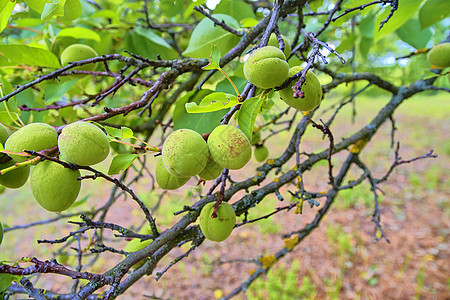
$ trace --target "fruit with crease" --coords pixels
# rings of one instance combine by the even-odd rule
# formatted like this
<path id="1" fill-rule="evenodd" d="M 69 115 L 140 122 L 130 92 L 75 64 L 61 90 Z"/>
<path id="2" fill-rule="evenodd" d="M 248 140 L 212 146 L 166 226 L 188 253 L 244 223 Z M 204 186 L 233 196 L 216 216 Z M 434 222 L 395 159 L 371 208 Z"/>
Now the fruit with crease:
<path id="1" fill-rule="evenodd" d="M 0 175 L 0 184 L 6 188 L 15 189 L 22 187 L 28 179 L 30 171 L 30 166 L 23 166 L 15 169 L 4 174 Z M 0 171 L 10 167 L 17 163 L 15 160 L 11 160 L 5 163 L 0 164 Z"/>
<path id="2" fill-rule="evenodd" d="M 284 54 L 279 48 L 272 46 L 267 46 L 255 50 L 251 53 L 244 65 L 243 71 L 247 80 L 256 86 L 265 89 L 269 89 L 280 85 L 287 79 L 289 71 L 289 67 Z"/>
<path id="3" fill-rule="evenodd" d="M 205 237 L 209 240 L 219 242 L 225 240 L 232 232 L 236 222 L 236 216 L 235 212 L 233 208 L 230 204 L 226 202 L 222 202 L 218 207 L 217 211 L 217 215 L 215 218 L 211 218 L 214 211 L 214 206 L 215 202 L 210 202 L 203 207 L 200 216 L 200 228 Z"/>
<path id="4" fill-rule="evenodd" d="M 65 49 L 61 54 L 61 62 L 62 66 L 66 66 L 68 63 L 87 59 L 92 58 L 98 56 L 95 50 L 89 46 L 81 44 L 72 44 Z M 92 71 L 96 69 L 97 63 L 93 64 L 87 64 L 73 68 L 72 70 L 79 70 Z"/>
<path id="5" fill-rule="evenodd" d="M 231 125 L 219 125 L 210 134 L 207 142 L 210 154 L 212 158 L 220 167 L 235 170 L 239 169 L 245 166 L 251 158 L 252 152 L 250 142 L 244 133 L 239 129 Z"/>
<path id="6" fill-rule="evenodd" d="M 21 153 L 24 150 L 32 150 L 37 152 L 43 150 L 52 148 L 57 145 L 57 141 L 58 135 L 56 129 L 49 125 L 45 123 L 32 123 L 23 127 L 11 134 L 8 138 L 5 143 L 5 150 L 17 153 Z M 21 162 L 25 161 L 30 157 L 11 154 L 8 154 L 17 162 Z"/>
<path id="7" fill-rule="evenodd" d="M 302 86 L 301 90 L 303 93 L 303 98 L 299 96 L 300 97 L 295 98 L 292 88 L 296 83 L 296 79 L 287 87 L 279 91 L 280 97 L 283 101 L 292 107 L 302 111 L 309 111 L 315 108 L 320 104 L 322 96 L 322 89 L 319 81 L 315 74 L 311 70 L 306 73 L 305 81 Z M 299 66 L 294 66 L 289 71 L 289 77 L 291 77 L 304 69 Z"/>
<path id="8" fill-rule="evenodd" d="M 162 150 L 162 157 L 164 165 L 169 173 L 174 176 L 183 177 L 190 177 L 198 174 L 203 170 L 207 163 L 209 156 L 208 146 L 202 136 L 195 131 L 188 129 L 180 129 L 171 133 L 164 142 Z"/>
<path id="9" fill-rule="evenodd" d="M 75 201 L 78 196 L 81 186 L 81 181 L 76 179 L 81 176 L 81 175 L 79 170 L 74 170 L 66 168 L 62 165 L 52 161 L 45 160 L 34 167 L 31 173 L 30 180 L 30 184 L 33 196 L 42 207 L 47 210 L 53 212 L 60 212 L 69 208 Z"/>
<path id="10" fill-rule="evenodd" d="M 58 138 L 58 147 L 62 157 L 68 162 L 83 166 L 87 166 L 96 164 L 104 160 L 108 156 L 110 148 L 109 145 L 109 141 L 105 133 L 98 127 L 91 123 L 80 121 L 78 121 L 65 126 Z"/>
<path id="11" fill-rule="evenodd" d="M 161 188 L 168 190 L 173 190 L 177 189 L 185 184 L 191 178 L 189 177 L 179 177 L 171 175 L 166 169 L 161 158 L 157 161 L 155 172 L 156 181 Z"/>
<path id="12" fill-rule="evenodd" d="M 253 153 L 256 160 L 256 161 L 260 162 L 264 161 L 268 158 L 269 152 L 267 147 L 263 145 L 264 146 L 257 147 L 254 149 L 254 153 Z"/>
<path id="13" fill-rule="evenodd" d="M 428 59 L 431 64 L 439 68 L 445 68 L 450 66 L 450 43 L 442 43 L 444 44 L 439 44 L 433 47 L 428 53 Z"/>

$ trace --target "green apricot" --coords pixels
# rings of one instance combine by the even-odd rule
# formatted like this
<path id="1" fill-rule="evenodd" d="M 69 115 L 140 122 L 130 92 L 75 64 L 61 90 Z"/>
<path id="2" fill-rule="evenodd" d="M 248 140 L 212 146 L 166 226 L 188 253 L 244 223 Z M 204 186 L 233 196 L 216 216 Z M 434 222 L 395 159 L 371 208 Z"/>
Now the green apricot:
<path id="1" fill-rule="evenodd" d="M 259 129 L 258 131 L 254 132 L 253 131 L 252 138 L 252 143 L 250 144 L 255 145 L 260 141 L 261 141 L 261 133 Z"/>
<path id="2" fill-rule="evenodd" d="M 291 51 L 291 47 L 289 42 L 287 38 L 283 35 L 281 35 L 282 38 L 284 42 L 285 47 L 283 52 L 286 58 L 288 58 L 290 55 Z M 270 36 L 268 43 L 268 46 L 273 46 L 278 48 L 279 46 L 279 44 L 276 36 L 273 32 Z"/>
<path id="3" fill-rule="evenodd" d="M 179 177 L 171 175 L 166 169 L 165 167 L 162 159 L 158 159 L 158 161 L 156 165 L 155 173 L 156 181 L 161 188 L 168 190 L 173 190 L 177 189 L 185 184 L 191 178 L 189 177 Z"/>
<path id="4" fill-rule="evenodd" d="M 304 94 L 304 98 L 294 98 L 294 92 L 292 89 L 296 82 L 295 80 L 287 87 L 284 89 L 279 91 L 280 97 L 283 101 L 292 107 L 302 111 L 309 111 L 317 107 L 320 103 L 322 96 L 322 91 L 320 83 L 318 79 L 314 73 L 309 70 L 306 74 L 305 81 L 303 85 L 301 90 Z M 299 66 L 294 66 L 289 71 L 289 77 L 291 77 L 302 70 L 303 68 Z"/>
<path id="5" fill-rule="evenodd" d="M 61 62 L 62 66 L 66 66 L 69 62 L 73 62 L 87 59 L 92 58 L 98 56 L 95 50 L 89 46 L 81 44 L 72 44 L 64 50 L 61 54 Z M 87 64 L 73 68 L 72 70 L 79 70 L 92 71 L 96 69 L 97 63 L 93 64 Z"/>
<path id="6" fill-rule="evenodd" d="M 3 124 L 0 124 L 0 141 L 1 145 L 4 145 L 7 138 L 8 138 L 9 134 L 8 130 L 7 130 Z"/>
<path id="7" fill-rule="evenodd" d="M 81 175 L 79 170 L 72 170 L 54 162 L 46 160 L 35 166 L 31 173 L 30 180 L 30 184 L 33 196 L 42 207 L 47 210 L 53 212 L 60 212 L 69 208 L 75 201 L 78 196 L 81 186 L 81 181 L 77 180 Z"/>
<path id="8" fill-rule="evenodd" d="M 2 194 L 6 191 L 6 187 L 2 185 L 0 185 L 0 196 Z"/>
<path id="9" fill-rule="evenodd" d="M 257 147 L 254 149 L 254 153 L 253 153 L 256 160 L 256 161 L 260 162 L 264 161 L 268 158 L 269 152 L 268 148 L 267 147 L 263 145 L 264 146 Z"/>
<path id="10" fill-rule="evenodd" d="M 257 49 L 252 52 L 247 60 L 244 64 L 244 68 L 243 69 L 245 78 L 256 86 L 265 89 L 269 89 L 280 85 L 287 79 L 289 71 L 289 67 L 284 54 L 279 48 L 271 46 L 267 46 Z"/>
<path id="11" fill-rule="evenodd" d="M 428 59 L 431 64 L 439 68 L 445 68 L 450 66 L 450 43 L 442 43 L 444 44 L 439 44 L 433 47 L 428 53 Z"/>
<path id="12" fill-rule="evenodd" d="M 231 233 L 236 223 L 236 215 L 234 210 L 232 206 L 227 202 L 223 202 L 218 206 L 216 219 L 211 217 L 214 211 L 214 202 L 210 202 L 203 207 L 200 216 L 200 228 L 205 237 L 209 240 L 219 242 L 225 240 Z"/>
<path id="13" fill-rule="evenodd" d="M 87 122 L 79 121 L 70 124 L 64 127 L 58 139 L 58 147 L 61 154 L 65 160 L 71 163 L 83 166 L 87 166 L 96 164 L 104 160 L 108 156 L 110 148 L 108 139 L 104 132 L 99 127 Z"/>
<path id="14" fill-rule="evenodd" d="M 29 176 L 30 171 L 30 167 L 27 165 L 8 172 L 2 175 L 0 175 L 0 184 L 7 188 L 14 189 L 16 189 L 22 187 L 26 182 Z M 3 164 L 0 164 L 0 170 L 13 166 L 16 162 L 15 160 L 11 160 Z"/>
<path id="15" fill-rule="evenodd" d="M 190 177 L 198 174 L 203 170 L 207 163 L 209 156 L 208 147 L 205 141 L 201 135 L 195 131 L 188 129 L 180 129 L 171 133 L 164 142 L 162 152 L 162 157 L 164 165 L 169 173 L 174 176 L 183 177 Z"/>
<path id="16" fill-rule="evenodd" d="M 20 153 L 24 150 L 28 150 L 39 151 L 52 148 L 57 145 L 57 137 L 58 135 L 56 129 L 49 125 L 44 123 L 32 123 L 23 127 L 11 134 L 8 138 L 5 143 L 5 150 Z M 19 155 L 9 154 L 16 162 L 21 162 L 26 161 L 28 157 Z"/>
<path id="17" fill-rule="evenodd" d="M 218 165 L 215 161 L 210 158 L 209 159 L 204 169 L 198 174 L 201 179 L 206 180 L 211 180 L 215 179 L 222 173 L 223 169 L 223 168 Z"/>
<path id="18" fill-rule="evenodd" d="M 250 142 L 244 133 L 239 129 L 230 125 L 218 125 L 211 133 L 208 138 L 208 147 L 212 158 L 220 167 L 235 170 L 239 169 L 245 166 L 251 158 L 252 152 Z"/>
<path id="19" fill-rule="evenodd" d="M 151 239 L 146 240 L 142 241 L 138 238 L 134 238 L 125 246 L 124 251 L 129 252 L 135 252 L 140 250 L 151 244 L 153 240 Z M 136 269 L 140 267 L 144 264 L 146 260 L 142 259 L 131 267 Z M 150 234 L 151 232 L 148 228 L 141 230 L 140 234 Z"/>

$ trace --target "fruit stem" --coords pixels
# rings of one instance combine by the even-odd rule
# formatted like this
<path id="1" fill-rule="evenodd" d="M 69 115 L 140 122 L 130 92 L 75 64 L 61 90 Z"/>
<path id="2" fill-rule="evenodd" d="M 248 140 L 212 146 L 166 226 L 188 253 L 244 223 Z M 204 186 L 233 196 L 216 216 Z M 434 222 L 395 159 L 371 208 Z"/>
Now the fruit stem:
<path id="1" fill-rule="evenodd" d="M 223 68 L 219 68 L 219 71 L 226 77 L 233 87 L 235 91 L 238 98 L 240 98 L 241 97 L 239 92 L 237 88 L 234 83 L 229 77 L 222 69 Z"/>
<path id="2" fill-rule="evenodd" d="M 41 158 L 39 157 L 37 157 L 30 160 L 24 161 L 26 162 L 15 163 L 13 166 L 0 170 L 0 175 L 3 175 L 9 172 L 19 168 L 34 164 L 41 160 Z"/>

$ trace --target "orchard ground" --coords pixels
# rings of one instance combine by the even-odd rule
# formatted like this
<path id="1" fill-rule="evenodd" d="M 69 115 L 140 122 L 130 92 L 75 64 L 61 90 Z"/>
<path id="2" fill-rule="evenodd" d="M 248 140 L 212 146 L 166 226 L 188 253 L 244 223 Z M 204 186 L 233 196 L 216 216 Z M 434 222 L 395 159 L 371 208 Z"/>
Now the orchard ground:
<path id="1" fill-rule="evenodd" d="M 450 166 L 450 105 L 446 94 L 422 95 L 407 100 L 395 113 L 396 127 L 395 140 L 401 140 L 400 155 L 405 160 L 428 153 L 432 149 L 440 156 L 435 159 L 426 159 L 398 167 L 387 182 L 380 186 L 385 193 L 381 198 L 382 225 L 391 243 L 382 240 L 374 244 L 372 215 L 374 204 L 373 195 L 367 183 L 340 194 L 331 210 L 318 229 L 290 254 L 272 268 L 265 277 L 256 281 L 245 294 L 238 294 L 237 299 L 447 299 L 450 292 L 449 240 L 450 232 L 450 183 L 448 173 Z M 256 267 L 253 263 L 242 261 L 256 259 L 257 253 L 272 254 L 284 246 L 282 234 L 298 229 L 310 221 L 319 208 L 309 208 L 306 204 L 302 215 L 295 214 L 293 210 L 235 229 L 228 239 L 220 243 L 205 241 L 202 246 L 173 267 L 156 283 L 154 275 L 145 277 L 123 295 L 121 299 L 142 299 L 150 295 L 166 299 L 213 299 L 229 293 L 246 279 Z M 36 257 L 42 260 L 54 258 L 54 252 L 60 249 L 61 245 L 37 244 L 37 239 L 59 239 L 78 228 L 62 220 L 54 223 L 7 232 L 1 245 L 0 259 L 12 258 L 19 259 L 23 256 Z M 194 179 L 190 180 L 185 188 L 167 194 L 161 199 L 149 189 L 153 179 L 131 186 L 150 208 L 157 207 L 155 214 L 157 221 L 169 228 L 179 217 L 172 214 L 195 201 L 199 190 Z M 56 215 L 45 211 L 34 201 L 29 186 L 18 190 L 9 190 L 0 197 L 0 207 L 5 225 L 14 226 L 50 219 Z M 389 99 L 381 97 L 373 98 L 357 99 L 355 124 L 351 122 L 351 107 L 346 107 L 333 124 L 331 129 L 337 142 L 349 132 L 366 124 Z M 394 160 L 394 149 L 390 147 L 391 124 L 387 121 L 360 156 L 378 178 L 383 176 Z M 73 213 L 106 203 L 111 184 L 99 179 L 95 181 L 84 181 L 79 200 L 89 196 L 86 201 L 66 212 Z M 122 197 L 108 213 L 106 220 L 124 226 L 142 226 L 135 220 L 142 220 L 143 213 L 133 201 Z M 327 162 L 323 161 L 316 170 L 304 174 L 305 189 L 316 191 L 327 190 Z M 280 191 L 286 199 L 281 203 L 273 194 L 264 199 L 261 205 L 250 211 L 249 219 L 257 218 L 289 203 L 289 195 L 285 189 Z M 317 130 L 310 127 L 302 140 L 301 149 L 307 153 L 328 147 L 328 140 Z M 56 291 L 66 291 L 72 280 L 58 275 L 39 274 L 39 287 Z M 120 254 L 104 253 L 90 271 L 102 273 L 122 259 Z M 287 133 L 267 142 L 271 157 L 279 156 L 288 140 Z M 176 257 L 186 252 L 190 246 L 185 245 L 163 258 L 156 270 L 161 271 Z M 231 171 L 232 179 L 239 180 L 239 173 L 253 174 L 258 164 L 253 158 L 243 171 Z M 114 237 L 106 230 L 109 235 L 105 242 L 107 246 L 123 249 L 127 242 Z M 328 120 L 331 112 L 321 114 L 328 107 L 323 105 L 313 120 Z M 76 252 L 67 247 L 63 249 L 70 254 L 68 264 L 76 264 Z M 333 164 L 338 165 L 345 158 L 344 154 L 333 156 Z M 360 173 L 354 170 L 345 180 L 356 179 Z M 89 245 L 89 239 L 81 241 L 83 249 Z M 149 155 L 147 160 L 150 165 L 157 160 Z M 106 172 L 108 162 L 98 167 Z M 327 105 L 337 102 L 338 98 L 326 101 Z M 90 264 L 86 258 L 81 263 Z M 285 166 L 293 167 L 294 161 Z M 272 180 L 277 177 L 273 175 L 267 180 Z M 296 190 L 292 184 L 288 189 Z"/>

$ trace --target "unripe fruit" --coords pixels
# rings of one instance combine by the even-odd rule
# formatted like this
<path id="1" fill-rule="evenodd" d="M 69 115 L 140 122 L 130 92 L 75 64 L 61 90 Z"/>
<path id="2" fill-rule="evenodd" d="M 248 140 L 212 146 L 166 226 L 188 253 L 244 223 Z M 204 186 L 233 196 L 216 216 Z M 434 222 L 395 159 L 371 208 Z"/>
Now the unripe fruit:
<path id="1" fill-rule="evenodd" d="M 214 202 L 210 202 L 203 207 L 200 216 L 200 228 L 205 237 L 209 240 L 219 242 L 225 240 L 232 232 L 236 222 L 236 215 L 234 210 L 232 206 L 227 202 L 223 202 L 218 206 L 216 219 L 211 217 L 214 211 Z"/>
<path id="2" fill-rule="evenodd" d="M 290 55 L 291 51 L 291 47 L 289 42 L 285 36 L 283 35 L 281 35 L 282 38 L 284 42 L 285 47 L 283 52 L 286 58 L 288 58 Z M 276 36 L 273 32 L 270 37 L 268 42 L 268 46 L 273 46 L 278 48 L 279 46 L 279 44 Z"/>
<path id="3" fill-rule="evenodd" d="M 223 168 L 218 165 L 212 158 L 210 158 L 204 169 L 198 174 L 201 179 L 206 180 L 211 180 L 215 179 L 222 173 L 223 169 Z"/>
<path id="4" fill-rule="evenodd" d="M 5 143 L 5 150 L 20 153 L 24 150 L 32 150 L 37 152 L 43 150 L 52 148 L 57 145 L 57 137 L 58 135 L 56 129 L 49 125 L 44 123 L 32 123 L 23 127 L 11 134 L 8 138 Z M 25 161 L 30 157 L 8 154 L 17 162 L 21 162 Z"/>
<path id="5" fill-rule="evenodd" d="M 0 185 L 0 196 L 2 194 L 6 191 L 6 187 L 2 185 Z"/>
<path id="6" fill-rule="evenodd" d="M 254 150 L 254 156 L 256 160 L 256 161 L 260 162 L 264 161 L 268 158 L 269 152 L 267 147 L 263 145 L 264 146 L 256 147 Z"/>
<path id="7" fill-rule="evenodd" d="M 66 66 L 68 63 L 91 58 L 98 56 L 95 50 L 89 46 L 81 44 L 72 44 L 64 50 L 61 54 L 61 62 L 62 66 Z M 87 64 L 73 68 L 73 70 L 79 70 L 92 71 L 96 69 L 97 63 L 93 64 Z"/>
<path id="8" fill-rule="evenodd" d="M 125 246 L 124 251 L 129 252 L 135 252 L 140 250 L 151 244 L 153 240 L 151 239 L 146 240 L 142 241 L 138 238 L 134 238 Z M 140 267 L 145 263 L 145 259 L 142 259 L 131 267 L 136 269 Z M 141 230 L 140 234 L 149 234 L 152 232 L 147 228 L 142 230 Z"/>
<path id="9" fill-rule="evenodd" d="M 252 139 L 252 143 L 250 144 L 255 145 L 260 141 L 261 141 L 261 133 L 259 129 L 257 132 L 253 132 Z"/>
<path id="10" fill-rule="evenodd" d="M 189 177 L 179 177 L 171 175 L 166 169 L 163 163 L 162 159 L 158 159 L 155 172 L 156 181 L 161 188 L 169 190 L 173 190 L 177 189 L 185 184 L 191 178 Z"/>
<path id="11" fill-rule="evenodd" d="M 22 187 L 26 182 L 29 176 L 30 171 L 30 167 L 27 165 L 8 172 L 2 175 L 0 175 L 0 184 L 7 188 L 14 189 Z M 15 160 L 11 160 L 3 164 L 0 164 L 0 170 L 13 166 L 16 162 Z"/>
<path id="12" fill-rule="evenodd" d="M 170 134 L 165 141 L 162 150 L 162 159 L 167 171 L 174 176 L 183 177 L 190 177 L 198 174 L 203 170 L 207 163 L 209 155 L 207 144 L 201 135 L 195 131 L 188 129 L 179 129 Z"/>
<path id="13" fill-rule="evenodd" d="M 110 148 L 108 138 L 102 130 L 96 126 L 87 122 L 79 121 L 70 124 L 64 127 L 58 139 L 58 147 L 61 154 L 67 162 L 83 166 L 87 166 L 96 164 L 102 161 L 108 156 Z"/>
<path id="14" fill-rule="evenodd" d="M 46 160 L 46 161 L 41 162 L 32 170 L 30 178 L 30 184 L 33 196 L 42 207 L 47 210 L 53 212 L 60 212 L 66 210 L 74 203 L 79 193 L 81 186 L 81 181 L 77 180 L 81 175 L 79 170 L 72 170 L 54 162 Z"/>
<path id="15" fill-rule="evenodd" d="M 295 79 L 289 86 L 284 89 L 279 91 L 280 97 L 283 101 L 292 107 L 302 111 L 309 111 L 317 107 L 320 103 L 322 96 L 322 91 L 320 83 L 318 79 L 314 73 L 309 70 L 306 74 L 305 81 L 301 89 L 303 93 L 304 97 L 294 98 L 294 92 L 292 88 L 296 83 Z M 289 77 L 291 77 L 302 70 L 303 68 L 299 66 L 295 66 L 290 69 L 289 73 Z"/>
<path id="16" fill-rule="evenodd" d="M 439 44 L 433 47 L 428 53 L 428 59 L 431 64 L 442 69 L 450 66 L 450 43 L 442 43 L 444 44 Z"/>
<path id="17" fill-rule="evenodd" d="M 265 89 L 269 89 L 280 85 L 287 79 L 289 71 L 289 67 L 284 54 L 279 48 L 271 46 L 267 46 L 257 49 L 252 52 L 247 60 L 244 64 L 244 68 L 243 69 L 246 79 L 258 87 Z"/>
<path id="18" fill-rule="evenodd" d="M 249 141 L 245 134 L 239 129 L 230 125 L 218 125 L 211 133 L 208 138 L 208 147 L 212 158 L 220 167 L 235 170 L 239 169 L 245 166 L 251 158 L 252 152 L 251 146 Z"/>
<path id="19" fill-rule="evenodd" d="M 1 124 L 0 125 L 0 141 L 1 145 L 4 145 L 7 138 L 8 138 L 9 134 L 6 128 Z"/>

